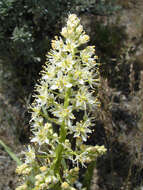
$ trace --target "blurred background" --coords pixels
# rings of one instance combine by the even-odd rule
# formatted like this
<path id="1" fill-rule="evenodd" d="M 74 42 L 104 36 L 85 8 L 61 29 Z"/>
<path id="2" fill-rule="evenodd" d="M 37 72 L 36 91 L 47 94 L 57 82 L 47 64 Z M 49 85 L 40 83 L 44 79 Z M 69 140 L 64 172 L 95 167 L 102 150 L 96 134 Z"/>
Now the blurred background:
<path id="1" fill-rule="evenodd" d="M 0 142 L 2 142 L 14 153 L 19 157 L 21 152 L 24 148 L 30 142 L 29 138 L 31 134 L 29 125 L 30 115 L 28 111 L 28 106 L 33 100 L 32 95 L 36 82 L 40 76 L 39 73 L 45 61 L 45 54 L 50 48 L 50 42 L 55 36 L 60 34 L 61 29 L 65 24 L 65 20 L 69 13 L 74 13 L 79 16 L 86 32 L 91 37 L 89 45 L 96 45 L 96 53 L 99 57 L 98 62 L 100 62 L 101 85 L 99 89 L 99 96 L 101 103 L 101 107 L 96 115 L 95 131 L 89 139 L 88 143 L 94 145 L 105 145 L 108 151 L 104 156 L 99 158 L 96 162 L 89 165 L 80 180 L 82 181 L 87 190 L 142 190 L 143 188 L 143 100 L 143 4 L 143 0 L 43 0 L 0 0 Z M 18 183 L 18 178 L 15 173 L 16 163 L 12 158 L 4 145 L 0 143 L 0 190 L 14 190 Z"/>

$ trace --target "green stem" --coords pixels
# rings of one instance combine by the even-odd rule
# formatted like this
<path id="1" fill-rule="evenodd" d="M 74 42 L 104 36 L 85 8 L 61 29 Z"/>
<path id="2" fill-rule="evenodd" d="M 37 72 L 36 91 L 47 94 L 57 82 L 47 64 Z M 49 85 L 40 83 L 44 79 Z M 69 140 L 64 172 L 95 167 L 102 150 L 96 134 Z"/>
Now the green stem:
<path id="1" fill-rule="evenodd" d="M 66 138 L 67 132 L 66 126 L 65 125 L 65 121 L 63 121 L 62 126 L 61 124 L 59 139 L 60 144 L 57 146 L 56 151 L 56 156 L 53 167 L 54 167 L 54 170 L 55 174 L 59 174 L 60 176 L 59 171 L 60 173 L 60 169 L 62 158 L 62 153 L 64 148 L 63 147 L 62 143 L 64 143 Z M 68 107 L 69 103 L 70 89 L 69 89 L 66 91 L 64 103 L 64 108 L 66 109 Z"/>

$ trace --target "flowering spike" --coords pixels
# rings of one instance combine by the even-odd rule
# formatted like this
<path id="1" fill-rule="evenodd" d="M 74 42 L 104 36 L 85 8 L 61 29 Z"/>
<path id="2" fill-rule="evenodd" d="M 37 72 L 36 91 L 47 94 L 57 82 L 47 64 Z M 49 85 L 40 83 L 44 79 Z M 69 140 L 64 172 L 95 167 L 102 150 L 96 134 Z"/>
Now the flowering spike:
<path id="1" fill-rule="evenodd" d="M 95 46 L 88 46 L 84 49 L 78 48 L 83 44 L 87 43 L 89 40 L 89 36 L 85 34 L 79 18 L 74 14 L 70 14 L 68 18 L 66 27 L 62 28 L 61 37 L 56 36 L 54 40 L 52 40 L 52 50 L 46 55 L 47 59 L 44 67 L 41 73 L 42 75 L 40 80 L 36 87 L 35 101 L 33 103 L 31 107 L 32 113 L 31 125 L 33 136 L 30 141 L 35 144 L 34 148 L 28 145 L 28 149 L 25 153 L 25 163 L 18 167 L 16 171 L 24 176 L 25 183 L 17 188 L 17 190 L 23 190 L 26 188 L 29 190 L 43 190 L 60 189 L 75 190 L 75 184 L 78 179 L 79 171 L 79 166 L 84 166 L 88 163 L 96 159 L 97 156 L 102 154 L 107 150 L 102 146 L 88 146 L 83 142 L 86 142 L 92 130 L 90 128 L 92 125 L 92 112 L 98 107 L 99 103 L 96 97 L 93 96 L 94 89 L 99 83 L 98 65 L 95 60 Z M 70 160 L 74 166 L 71 169 L 68 164 L 68 162 Z M 76 143 L 74 148 L 72 144 L 73 140 Z"/>

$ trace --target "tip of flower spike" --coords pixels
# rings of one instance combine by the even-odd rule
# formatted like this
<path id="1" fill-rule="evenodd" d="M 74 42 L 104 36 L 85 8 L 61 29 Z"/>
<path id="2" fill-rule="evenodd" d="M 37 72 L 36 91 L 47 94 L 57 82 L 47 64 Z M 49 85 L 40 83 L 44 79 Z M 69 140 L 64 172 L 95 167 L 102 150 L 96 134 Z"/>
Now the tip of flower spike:
<path id="1" fill-rule="evenodd" d="M 72 22 L 76 21 L 77 24 L 78 22 L 79 24 L 80 20 L 77 16 L 76 14 L 69 14 L 68 19 L 71 23 Z"/>
<path id="2" fill-rule="evenodd" d="M 66 38 L 70 36 L 71 35 L 76 32 L 76 33 L 81 33 L 83 32 L 83 28 L 81 24 L 80 26 L 80 20 L 75 14 L 71 14 L 68 16 L 67 25 L 67 26 L 62 29 L 61 34 L 62 36 Z M 76 28 L 76 31 L 75 30 Z"/>

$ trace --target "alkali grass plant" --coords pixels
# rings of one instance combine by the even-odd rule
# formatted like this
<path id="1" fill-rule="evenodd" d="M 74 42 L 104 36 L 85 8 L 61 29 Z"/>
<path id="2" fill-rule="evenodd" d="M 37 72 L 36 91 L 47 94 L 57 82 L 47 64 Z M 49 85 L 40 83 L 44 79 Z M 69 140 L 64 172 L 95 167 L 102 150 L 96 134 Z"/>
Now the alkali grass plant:
<path id="1" fill-rule="evenodd" d="M 31 106 L 32 113 L 31 126 L 33 135 L 31 139 L 32 145 L 28 145 L 28 149 L 25 153 L 25 162 L 16 168 L 17 173 L 23 176 L 24 183 L 15 189 L 18 190 L 64 190 L 62 189 L 70 190 L 83 189 L 85 188 L 76 186 L 79 178 L 79 171 L 81 167 L 86 167 L 86 164 L 96 160 L 98 156 L 103 154 L 107 151 L 104 146 L 91 146 L 86 143 L 89 136 L 92 132 L 91 128 L 94 118 L 92 113 L 95 112 L 99 105 L 95 89 L 97 89 L 99 84 L 99 79 L 98 64 L 96 61 L 95 50 L 95 46 L 87 46 L 83 48 L 82 44 L 86 44 L 89 40 L 89 36 L 85 34 L 79 18 L 74 14 L 70 14 L 68 18 L 66 27 L 62 28 L 61 37 L 56 36 L 54 40 L 52 40 L 52 49 L 47 55 L 47 60 L 41 73 L 41 78 L 36 86 L 35 100 Z"/>

